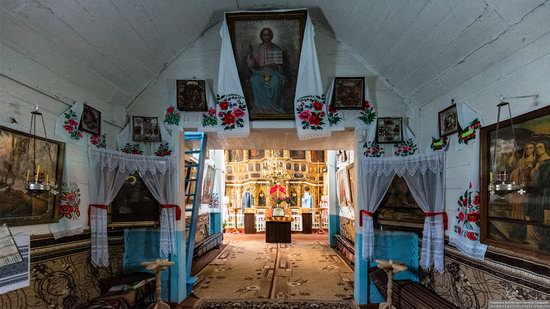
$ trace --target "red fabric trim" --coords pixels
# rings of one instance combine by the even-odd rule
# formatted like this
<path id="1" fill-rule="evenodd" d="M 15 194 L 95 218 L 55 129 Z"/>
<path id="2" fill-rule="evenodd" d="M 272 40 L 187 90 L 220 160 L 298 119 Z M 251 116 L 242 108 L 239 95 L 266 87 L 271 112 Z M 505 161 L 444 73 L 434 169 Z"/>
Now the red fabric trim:
<path id="1" fill-rule="evenodd" d="M 443 221 L 444 229 L 447 230 L 448 228 L 448 217 L 446 212 L 426 212 L 424 213 L 425 217 L 434 217 L 437 215 L 442 215 L 443 217 Z"/>
<path id="2" fill-rule="evenodd" d="M 374 213 L 370 212 L 366 210 L 360 210 L 360 218 L 359 223 L 361 227 L 363 224 L 363 214 L 369 216 L 369 217 L 373 217 Z"/>
<path id="3" fill-rule="evenodd" d="M 100 204 L 89 204 L 88 211 L 88 223 L 90 226 L 91 222 L 91 208 L 93 207 L 103 209 L 108 209 L 108 205 Z"/>
<path id="4" fill-rule="evenodd" d="M 94 207 L 102 209 L 108 209 L 108 205 L 100 204 L 89 204 L 90 207 Z"/>
<path id="5" fill-rule="evenodd" d="M 161 204 L 160 206 L 165 209 L 176 208 L 176 220 L 180 220 L 182 212 L 180 207 L 178 206 L 180 205 L 170 204 Z"/>

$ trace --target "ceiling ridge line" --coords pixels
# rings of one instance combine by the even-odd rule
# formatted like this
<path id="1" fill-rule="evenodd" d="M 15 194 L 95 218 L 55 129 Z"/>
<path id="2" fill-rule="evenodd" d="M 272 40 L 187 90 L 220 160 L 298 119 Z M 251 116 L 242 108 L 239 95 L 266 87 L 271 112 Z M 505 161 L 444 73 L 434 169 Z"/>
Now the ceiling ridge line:
<path id="1" fill-rule="evenodd" d="M 49 98 L 53 100 L 61 103 L 69 107 L 69 108 L 73 106 L 78 100 L 72 99 L 73 103 L 72 104 L 65 101 L 53 94 L 50 94 L 45 91 L 35 87 L 27 84 L 3 73 L 0 73 L 0 76 L 12 81 L 20 85 L 36 92 Z M 103 119 L 101 121 L 120 129 L 124 128 L 114 122 Z M 33 105 L 33 103 L 17 96 L 17 98 L 29 104 Z M 56 113 L 48 110 L 47 111 L 54 114 Z M 8 94 L 12 97 L 14 95 Z M 108 104 L 110 103 L 105 102 Z"/>
<path id="2" fill-rule="evenodd" d="M 503 79 L 508 77 L 508 75 L 512 74 L 520 70 L 536 61 L 549 55 L 550 55 L 550 51 L 518 67 L 513 70 L 508 72 L 506 76 L 500 76 L 492 80 L 484 86 L 477 88 L 462 96 L 464 98 L 461 100 L 465 101 L 471 96 L 481 91 L 485 88 Z M 425 103 L 420 106 L 421 108 L 435 101 L 445 98 L 452 98 L 456 96 L 449 96 L 449 92 L 450 93 L 461 87 L 468 82 L 482 74 L 486 72 L 485 71 L 475 75 L 452 89 L 448 92 L 430 101 Z M 497 62 L 495 65 L 501 63 L 505 60 L 521 52 L 525 48 L 523 48 Z M 542 38 L 550 34 L 550 32 L 535 41 L 531 44 L 538 41 Z"/>
<path id="3" fill-rule="evenodd" d="M 105 85 L 113 88 L 113 91 L 119 90 L 122 92 L 126 93 L 128 92 L 115 83 L 110 79 L 106 77 L 101 73 L 96 70 L 91 66 L 81 61 L 78 61 L 78 59 L 72 58 L 74 60 L 78 62 L 84 68 L 94 73 Z M 34 25 L 27 20 L 20 16 L 9 11 L 4 8 L 0 8 L 3 12 L 13 19 L 11 23 L 20 23 L 24 27 L 26 27 L 35 34 L 40 37 L 43 37 L 36 29 Z M 65 51 L 61 49 L 58 49 L 57 45 L 50 40 L 44 39 L 45 42 L 48 43 L 48 47 L 52 50 L 67 57 L 73 57 L 69 54 L 65 53 Z M 18 52 L 23 53 L 28 57 L 32 58 L 38 63 L 44 66 L 45 65 L 25 53 L 13 44 L 10 47 Z M 58 16 L 52 13 L 55 17 L 65 25 L 71 31 L 80 37 L 78 33 L 67 24 L 61 20 Z M 110 63 L 114 63 L 99 51 L 98 50 L 98 54 L 102 57 L 107 59 Z M 89 45 L 89 47 L 97 49 L 95 46 L 91 45 L 88 41 L 84 40 L 85 43 Z M 40 7 L 51 12 L 53 11 L 50 8 L 43 6 Z M 123 73 L 126 75 L 130 75 L 122 69 L 117 67 Z M 56 74 L 60 74 L 58 72 L 53 70 L 52 68 L 47 68 Z M 97 97 L 97 92 L 93 94 Z"/>
<path id="4" fill-rule="evenodd" d="M 411 96 L 413 96 L 425 88 L 432 84 L 445 75 L 450 71 L 459 65 L 465 62 L 468 58 L 476 53 L 480 50 L 489 45 L 495 42 L 517 25 L 523 22 L 526 17 L 541 7 L 545 5 L 549 1 L 546 0 L 525 14 L 516 22 L 508 26 L 502 31 L 493 38 L 488 40 L 480 46 L 466 55 L 459 58 L 457 62 L 435 77 L 426 83 L 416 89 L 412 92 Z M 536 41 L 536 40 L 521 48 L 512 54 L 503 58 L 496 62 L 497 63 L 522 50 Z M 545 36 L 543 35 L 537 39 L 537 40 Z M 482 73 L 477 73 L 474 77 L 478 75 Z M 495 12 L 497 10 L 493 9 Z M 458 85 L 457 87 L 463 84 Z"/>
<path id="5" fill-rule="evenodd" d="M 375 68 L 370 65 L 366 59 L 359 54 L 349 45 L 343 41 L 337 38 L 334 33 L 329 30 L 325 28 L 326 31 L 329 35 L 331 37 L 338 42 L 340 42 L 346 49 L 350 51 L 353 57 L 364 65 L 371 73 L 379 78 L 390 90 L 401 98 L 406 105 L 410 106 L 410 102 L 405 101 L 410 97 L 398 89 L 383 75 L 378 72 Z M 312 23 L 320 25 L 321 28 L 325 25 L 321 22 L 316 23 L 317 19 L 312 16 Z"/>
<path id="6" fill-rule="evenodd" d="M 446 49 L 444 48 L 454 42 L 464 33 L 480 20 L 491 7 L 483 1 L 481 1 L 485 3 L 485 6 L 480 14 L 457 34 L 450 40 L 446 44 L 443 48 L 439 50 L 423 63 L 410 73 L 401 80 L 400 84 L 405 82 L 408 78 L 412 76 L 423 68 L 429 63 L 436 57 L 442 53 Z M 411 96 L 414 96 L 418 89 L 423 87 L 423 85 L 416 88 L 411 91 Z"/>

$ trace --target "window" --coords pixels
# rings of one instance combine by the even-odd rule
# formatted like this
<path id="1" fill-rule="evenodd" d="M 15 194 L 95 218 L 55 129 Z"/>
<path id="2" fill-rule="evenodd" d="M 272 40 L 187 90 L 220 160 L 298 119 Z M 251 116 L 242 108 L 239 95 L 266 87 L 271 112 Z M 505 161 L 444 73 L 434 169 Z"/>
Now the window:
<path id="1" fill-rule="evenodd" d="M 130 223 L 131 222 L 133 226 L 137 222 L 151 224 L 159 221 L 160 205 L 153 196 L 137 172 L 129 176 L 113 201 L 109 210 L 109 223 L 115 225 Z"/>

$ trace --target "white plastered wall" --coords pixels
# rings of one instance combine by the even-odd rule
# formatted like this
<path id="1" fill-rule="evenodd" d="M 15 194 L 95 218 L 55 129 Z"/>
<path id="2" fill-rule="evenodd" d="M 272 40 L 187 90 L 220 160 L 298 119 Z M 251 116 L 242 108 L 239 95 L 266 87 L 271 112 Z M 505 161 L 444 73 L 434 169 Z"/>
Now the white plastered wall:
<path id="1" fill-rule="evenodd" d="M 0 124 L 25 132 L 29 132 L 31 112 L 37 102 L 44 118 L 48 138 L 61 141 L 54 133 L 55 120 L 57 116 L 70 107 L 66 104 L 72 104 L 78 99 L 86 100 L 89 105 L 101 111 L 102 115 L 102 132 L 107 134 L 108 148 L 115 148 L 114 142 L 119 130 L 116 123 L 121 123 L 124 118 L 123 108 L 110 105 L 103 100 L 80 88 L 64 77 L 57 74 L 23 54 L 5 45 L 0 45 Z M 80 217 L 79 221 L 83 227 L 87 228 L 88 188 L 88 168 L 86 148 L 69 143 L 65 144 L 65 164 L 64 169 L 68 170 L 69 181 L 77 183 L 81 191 Z M 29 226 L 13 227 L 12 232 L 24 231 L 31 234 L 50 234 L 48 224 L 38 224 Z M 44 136 L 40 118 L 37 123 L 37 135 Z M 9 124 L 10 117 L 15 118 L 18 124 Z"/>
<path id="2" fill-rule="evenodd" d="M 452 98 L 465 102 L 472 108 L 478 112 L 486 125 L 495 123 L 497 118 L 497 105 L 500 95 L 507 97 L 525 95 L 538 94 L 540 98 L 534 99 L 506 100 L 511 102 L 512 116 L 516 116 L 542 107 L 550 104 L 550 50 L 550 34 L 543 37 L 499 62 L 437 99 L 430 102 L 413 102 L 420 105 L 420 135 L 419 148 L 424 151 L 437 131 L 437 112 L 449 106 Z M 477 159 L 477 154 L 470 150 L 456 151 L 454 147 L 457 141 L 456 134 L 450 137 L 452 141 L 447 152 L 446 191 L 446 208 L 449 213 L 449 226 L 452 227 L 455 221 L 457 198 L 465 190 L 464 179 L 468 177 L 471 172 L 470 162 Z M 507 111 L 502 115 L 504 119 L 508 118 Z"/>

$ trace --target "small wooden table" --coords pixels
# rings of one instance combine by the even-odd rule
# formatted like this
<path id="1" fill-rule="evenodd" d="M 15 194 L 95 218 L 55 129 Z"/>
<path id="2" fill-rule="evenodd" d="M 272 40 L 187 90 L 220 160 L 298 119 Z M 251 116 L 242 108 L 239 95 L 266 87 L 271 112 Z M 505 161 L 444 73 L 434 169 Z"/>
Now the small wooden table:
<path id="1" fill-rule="evenodd" d="M 285 222 L 287 221 L 266 221 L 266 243 L 291 243 L 291 221 Z"/>
<path id="2" fill-rule="evenodd" d="M 387 297 L 386 302 L 380 304 L 378 309 L 390 309 L 397 308 L 393 304 L 393 274 L 399 272 L 406 270 L 408 268 L 403 263 L 399 261 L 385 260 L 377 259 L 376 261 L 378 265 L 377 266 L 382 269 L 386 272 L 388 278 L 387 289 Z"/>
<path id="3" fill-rule="evenodd" d="M 162 301 L 161 294 L 162 296 L 161 287 L 161 274 L 160 276 L 161 271 L 165 270 L 174 265 L 174 262 L 170 261 L 167 259 L 156 259 L 155 261 L 147 262 L 143 262 L 140 264 L 148 270 L 150 270 L 155 273 L 156 283 L 156 302 L 152 304 L 147 307 L 149 309 L 170 309 L 169 305 Z"/>

